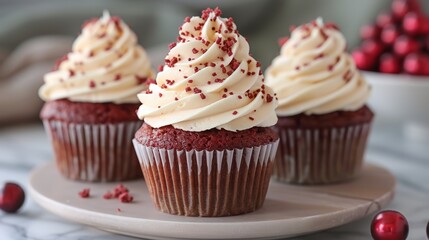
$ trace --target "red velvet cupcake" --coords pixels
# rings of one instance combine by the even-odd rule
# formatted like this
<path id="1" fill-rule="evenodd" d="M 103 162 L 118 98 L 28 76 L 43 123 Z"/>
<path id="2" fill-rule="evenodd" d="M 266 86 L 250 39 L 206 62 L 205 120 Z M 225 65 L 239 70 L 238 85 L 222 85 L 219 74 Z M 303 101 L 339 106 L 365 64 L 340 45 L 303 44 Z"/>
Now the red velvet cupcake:
<path id="1" fill-rule="evenodd" d="M 354 177 L 360 172 L 373 115 L 372 111 L 365 105 L 370 93 L 370 87 L 356 68 L 352 58 L 346 51 L 346 43 L 344 37 L 334 24 L 325 24 L 320 19 L 294 29 L 290 38 L 282 46 L 280 56 L 274 59 L 272 64 L 267 70 L 267 84 L 277 90 L 279 104 L 276 110 L 279 120 L 275 127 L 280 137 L 280 145 L 274 169 L 274 177 L 279 180 L 291 183 L 306 184 L 322 184 L 343 181 Z"/>
<path id="2" fill-rule="evenodd" d="M 102 18 L 89 21 L 83 26 L 81 35 L 74 42 L 72 51 L 60 60 L 53 71 L 45 75 L 45 83 L 39 91 L 40 97 L 46 101 L 40 115 L 46 130 L 51 139 L 57 166 L 62 175 L 70 179 L 88 181 L 120 181 L 141 178 L 141 172 L 131 141 L 135 132 L 142 124 L 135 113 L 139 105 L 136 94 L 146 89 L 145 80 L 153 76 L 149 61 L 142 47 L 138 45 L 136 37 L 126 24 L 116 17 L 110 17 L 106 12 Z"/>
<path id="3" fill-rule="evenodd" d="M 157 74 L 156 85 L 152 83 L 147 91 L 138 95 L 142 104 L 138 111 L 138 116 L 146 122 L 135 136 L 134 143 L 145 179 L 154 204 L 160 211 L 176 215 L 213 217 L 237 215 L 255 211 L 263 205 L 268 187 L 279 137 L 270 127 L 276 123 L 277 119 L 275 112 L 277 101 L 271 88 L 265 86 L 259 63 L 249 55 L 249 46 L 246 40 L 238 33 L 232 20 L 220 17 L 221 13 L 219 9 L 206 9 L 200 17 L 186 18 L 179 35 L 178 42 L 170 45 L 170 51 L 166 58 L 166 63 L 162 71 Z"/>

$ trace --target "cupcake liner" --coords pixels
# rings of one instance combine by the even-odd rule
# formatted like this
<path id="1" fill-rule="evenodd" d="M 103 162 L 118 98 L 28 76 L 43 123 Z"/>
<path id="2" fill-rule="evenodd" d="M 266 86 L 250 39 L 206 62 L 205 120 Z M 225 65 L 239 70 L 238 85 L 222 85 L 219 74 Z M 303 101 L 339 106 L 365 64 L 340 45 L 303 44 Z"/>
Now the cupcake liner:
<path id="1" fill-rule="evenodd" d="M 280 138 L 280 146 L 276 158 L 273 174 L 274 178 L 278 180 L 290 183 L 305 184 L 322 184 L 343 181 L 354 177 L 361 171 L 368 136 L 371 128 L 371 123 L 365 123 L 356 125 L 340 127 L 308 129 L 300 129 L 275 126 Z"/>
<path id="2" fill-rule="evenodd" d="M 70 179 L 86 181 L 118 181 L 135 179 L 141 177 L 141 171 L 139 168 L 139 164 L 131 143 L 134 133 L 138 130 L 142 123 L 141 121 L 125 122 L 110 124 L 85 124 L 67 123 L 59 121 L 53 121 L 43 120 L 44 126 L 52 143 L 55 158 L 57 166 L 62 175 Z"/>
<path id="3" fill-rule="evenodd" d="M 272 171 L 273 162 L 279 141 L 264 145 L 250 148 L 215 151 L 208 151 L 164 149 L 142 145 L 135 138 L 133 142 L 154 205 L 161 211 L 169 214 L 191 216 L 228 216 L 241 214 L 254 211 L 261 207 L 265 199 Z"/>

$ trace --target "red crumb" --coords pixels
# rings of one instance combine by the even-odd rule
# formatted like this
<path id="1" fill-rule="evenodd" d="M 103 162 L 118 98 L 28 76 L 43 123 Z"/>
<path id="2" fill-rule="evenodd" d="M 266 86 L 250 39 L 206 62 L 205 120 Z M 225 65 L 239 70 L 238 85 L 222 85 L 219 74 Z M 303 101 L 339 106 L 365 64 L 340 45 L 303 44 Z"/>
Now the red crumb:
<path id="1" fill-rule="evenodd" d="M 104 200 L 105 199 L 109 199 L 113 198 L 113 194 L 109 191 L 107 192 L 103 195 Z"/>
<path id="2" fill-rule="evenodd" d="M 84 189 L 78 193 L 81 198 L 89 198 L 90 196 L 90 189 L 88 188 L 86 188 Z"/>
<path id="3" fill-rule="evenodd" d="M 91 80 L 89 84 L 90 89 L 91 88 L 95 88 L 96 86 L 95 82 L 92 80 Z"/>
<path id="4" fill-rule="evenodd" d="M 119 200 L 123 203 L 129 203 L 133 201 L 133 196 L 127 192 L 122 193 L 119 197 Z"/>
<path id="5" fill-rule="evenodd" d="M 129 192 L 128 188 L 127 188 L 121 184 L 118 184 L 113 191 L 113 194 L 115 198 L 119 197 L 120 195 L 124 193 L 128 193 Z"/>

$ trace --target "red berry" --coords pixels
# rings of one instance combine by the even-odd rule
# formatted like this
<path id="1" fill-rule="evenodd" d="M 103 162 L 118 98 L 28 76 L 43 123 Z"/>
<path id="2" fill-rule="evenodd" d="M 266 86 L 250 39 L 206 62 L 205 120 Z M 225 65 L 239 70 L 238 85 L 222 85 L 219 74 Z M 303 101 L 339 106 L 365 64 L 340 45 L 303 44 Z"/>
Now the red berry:
<path id="1" fill-rule="evenodd" d="M 4 186 L 2 193 L 0 196 L 0 209 L 8 213 L 14 213 L 18 211 L 21 207 L 23 204 L 25 200 L 25 193 L 23 190 L 19 185 L 15 183 L 7 182 Z"/>
<path id="2" fill-rule="evenodd" d="M 405 217 L 401 213 L 394 211 L 389 210 L 387 211 L 383 211 L 377 214 L 373 219 L 371 225 L 371 234 L 374 240 L 386 240 L 390 239 L 399 240 L 404 240 L 408 237 L 409 226 L 407 221 Z"/>
<path id="3" fill-rule="evenodd" d="M 400 32 L 398 28 L 394 25 L 390 25 L 384 28 L 383 29 L 381 33 L 381 38 L 382 42 L 388 45 L 392 45 L 400 35 Z"/>
<path id="4" fill-rule="evenodd" d="M 352 56 L 354 60 L 357 67 L 362 70 L 369 70 L 373 69 L 375 61 L 376 60 L 369 55 L 358 49 L 359 50 L 355 50 L 352 52 Z"/>
<path id="5" fill-rule="evenodd" d="M 380 29 L 378 26 L 372 25 L 364 25 L 360 30 L 360 35 L 362 39 L 376 39 L 379 37 L 380 33 Z"/>
<path id="6" fill-rule="evenodd" d="M 412 53 L 408 55 L 407 55 L 404 61 L 404 65 L 403 67 L 405 71 L 406 72 L 410 74 L 417 75 L 429 75 L 429 56 L 419 53 Z"/>
<path id="7" fill-rule="evenodd" d="M 418 11 L 420 10 L 420 6 L 418 2 L 415 0 L 394 0 L 392 4 L 392 12 L 395 18 L 399 20 L 402 20 L 405 16 L 408 13 L 414 11 Z"/>
<path id="8" fill-rule="evenodd" d="M 385 73 L 396 74 L 401 72 L 401 62 L 399 58 L 394 55 L 389 53 L 386 53 L 382 55 L 380 59 L 379 71 L 383 73 Z"/>
<path id="9" fill-rule="evenodd" d="M 278 44 L 281 48 L 289 39 L 289 37 L 285 37 L 278 39 Z"/>
<path id="10" fill-rule="evenodd" d="M 382 13 L 380 14 L 379 14 L 376 20 L 377 26 L 379 26 L 381 28 L 387 27 L 389 25 L 394 24 L 394 17 L 389 13 Z"/>
<path id="11" fill-rule="evenodd" d="M 422 30 L 423 26 L 424 25 L 426 20 L 425 17 L 420 14 L 414 12 L 410 12 L 406 14 L 403 21 L 403 28 L 406 32 L 410 34 L 415 35 L 419 34 Z"/>
<path id="12" fill-rule="evenodd" d="M 421 48 L 421 43 L 415 39 L 412 38 L 405 35 L 401 35 L 403 36 L 398 37 L 394 44 L 394 52 L 399 56 L 404 56 L 413 52 L 416 52 L 420 50 Z"/>
<path id="13" fill-rule="evenodd" d="M 425 36 L 429 34 L 429 19 L 425 17 L 423 17 L 420 27 L 419 32 L 421 35 L 425 35 Z"/>
<path id="14" fill-rule="evenodd" d="M 365 53 L 369 55 L 374 59 L 379 57 L 380 55 L 384 50 L 384 46 L 381 42 L 374 40 L 370 39 L 372 40 L 364 40 L 361 46 L 361 50 Z"/>

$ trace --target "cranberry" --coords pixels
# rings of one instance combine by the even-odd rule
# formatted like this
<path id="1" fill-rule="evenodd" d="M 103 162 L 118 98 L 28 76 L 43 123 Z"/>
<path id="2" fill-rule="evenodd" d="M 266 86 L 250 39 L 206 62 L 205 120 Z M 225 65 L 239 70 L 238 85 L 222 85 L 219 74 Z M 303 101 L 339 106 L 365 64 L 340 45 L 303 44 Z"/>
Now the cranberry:
<path id="1" fill-rule="evenodd" d="M 394 0 L 392 4 L 392 12 L 395 18 L 399 20 L 402 20 L 405 16 L 408 13 L 414 11 L 419 11 L 420 9 L 420 7 L 417 1 L 415 0 Z"/>
<path id="2" fill-rule="evenodd" d="M 398 37 L 394 44 L 394 52 L 399 56 L 404 56 L 410 53 L 419 51 L 421 48 L 421 43 L 415 39 L 407 36 L 405 35 L 401 35 L 403 36 Z"/>
<path id="3" fill-rule="evenodd" d="M 357 49 L 352 52 L 352 56 L 355 62 L 357 67 L 362 70 L 370 70 L 374 67 L 375 59 L 361 50 Z"/>
<path id="4" fill-rule="evenodd" d="M 389 13 L 382 13 L 377 17 L 376 21 L 377 25 L 378 26 L 382 28 L 387 27 L 389 25 L 394 24 L 394 17 Z"/>
<path id="5" fill-rule="evenodd" d="M 401 62 L 399 58 L 394 55 L 390 53 L 386 53 L 382 55 L 380 59 L 379 71 L 383 73 L 385 73 L 396 74 L 401 72 Z"/>
<path id="6" fill-rule="evenodd" d="M 425 17 L 423 17 L 422 21 L 420 26 L 419 33 L 423 35 L 429 35 L 429 19 Z"/>
<path id="7" fill-rule="evenodd" d="M 410 74 L 417 75 L 428 75 L 429 73 L 429 56 L 421 53 L 412 53 L 408 55 L 407 55 L 404 61 L 404 65 L 403 67 L 406 72 Z"/>
<path id="8" fill-rule="evenodd" d="M 381 33 L 381 38 L 382 42 L 388 45 L 392 45 L 400 35 L 400 30 L 394 25 L 390 25 L 384 28 L 383 29 Z"/>
<path id="9" fill-rule="evenodd" d="M 369 55 L 374 59 L 379 57 L 380 55 L 384 50 L 384 46 L 381 42 L 374 40 L 370 39 L 372 40 L 366 40 L 362 43 L 361 48 L 363 52 Z"/>
<path id="10" fill-rule="evenodd" d="M 25 200 L 25 193 L 24 191 L 18 184 L 10 182 L 7 182 L 4 186 L 2 193 L 0 196 L 0 209 L 8 213 L 14 213 L 18 211 L 21 207 L 23 204 Z"/>
<path id="11" fill-rule="evenodd" d="M 364 25 L 360 30 L 360 35 L 362 39 L 376 39 L 379 37 L 380 33 L 380 29 L 378 26 L 372 25 Z"/>
<path id="12" fill-rule="evenodd" d="M 424 26 L 422 25 L 426 24 L 426 18 L 420 14 L 414 12 L 410 12 L 406 14 L 403 21 L 403 29 L 408 33 L 414 35 L 416 35 L 422 32 Z"/>
<path id="13" fill-rule="evenodd" d="M 391 239 L 400 240 L 404 240 L 408 237 L 409 227 L 408 222 L 404 216 L 400 212 L 394 211 L 389 210 L 387 211 L 383 211 L 377 214 L 373 219 L 371 225 L 371 234 L 374 240 L 386 240 Z"/>

